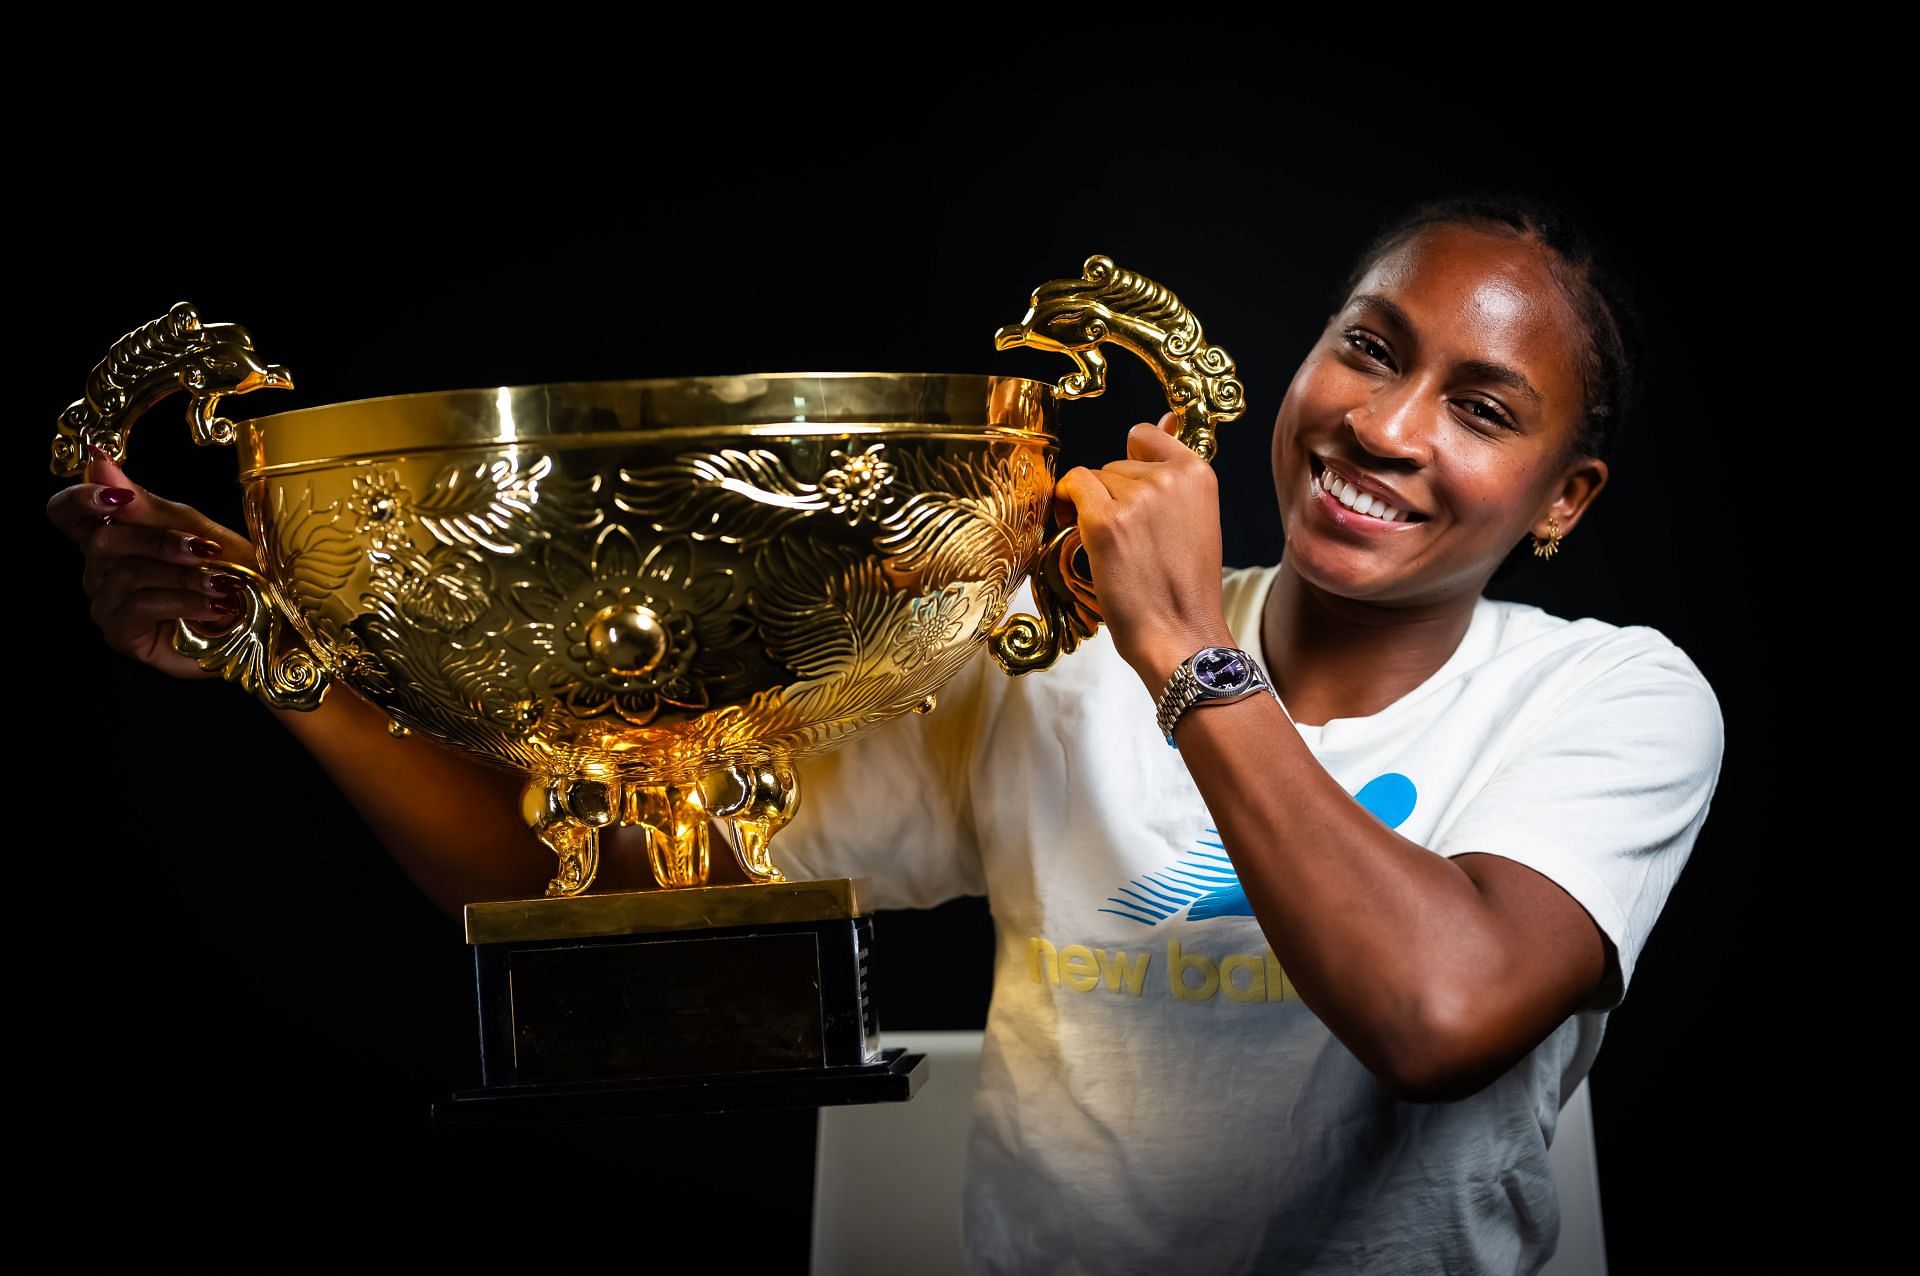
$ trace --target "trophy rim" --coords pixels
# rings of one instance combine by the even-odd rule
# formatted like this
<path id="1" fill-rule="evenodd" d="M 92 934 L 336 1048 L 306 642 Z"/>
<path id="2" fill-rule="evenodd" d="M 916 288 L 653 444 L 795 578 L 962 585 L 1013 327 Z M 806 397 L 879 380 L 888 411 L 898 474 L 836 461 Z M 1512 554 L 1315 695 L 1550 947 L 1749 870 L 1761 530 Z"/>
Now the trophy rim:
<path id="1" fill-rule="evenodd" d="M 981 373 L 865 371 L 781 372 L 568 381 L 420 391 L 319 404 L 235 422 L 242 479 L 276 471 L 364 461 L 374 457 L 454 449 L 624 447 L 688 440 L 814 435 L 958 436 L 969 439 L 1020 438 L 1058 446 L 1057 417 L 1062 396 L 1052 383 L 1031 378 Z"/>
<path id="2" fill-rule="evenodd" d="M 1044 379 L 987 373 L 949 372 L 904 372 L 884 370 L 836 370 L 822 371 L 744 372 L 638 378 L 577 379 L 549 382 L 493 383 L 341 399 L 235 420 L 235 424 L 263 427 L 273 422 L 354 407 L 410 403 L 472 395 L 529 394 L 562 390 L 659 390 L 685 386 L 718 385 L 748 381 L 895 381 L 903 383 L 972 382 L 987 390 L 995 384 L 1027 387 L 1048 402 L 1061 398 L 1057 385 Z"/>

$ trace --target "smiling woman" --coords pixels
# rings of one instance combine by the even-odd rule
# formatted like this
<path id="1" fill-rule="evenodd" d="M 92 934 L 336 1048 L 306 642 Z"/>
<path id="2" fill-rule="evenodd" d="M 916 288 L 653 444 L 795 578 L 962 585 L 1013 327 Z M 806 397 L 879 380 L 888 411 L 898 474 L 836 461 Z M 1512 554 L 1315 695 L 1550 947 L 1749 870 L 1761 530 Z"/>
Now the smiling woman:
<path id="1" fill-rule="evenodd" d="M 1175 439 L 1171 415 L 1131 431 L 1127 459 L 1062 475 L 1056 494 L 1074 507 L 1109 635 L 1045 672 L 1011 679 L 978 658 L 944 686 L 932 716 L 899 718 L 796 766 L 807 798 L 780 838 L 789 877 L 871 877 L 882 909 L 986 893 L 997 925 L 994 987 L 970 1146 L 964 1234 L 976 1268 L 988 1271 L 1534 1272 L 1554 1250 L 1560 1225 L 1548 1151 L 1562 1103 L 1585 1075 L 1708 812 L 1725 746 L 1718 699 L 1691 659 L 1660 632 L 1488 599 L 1484 587 L 1521 556 L 1571 537 L 1607 480 L 1606 450 L 1632 402 L 1632 309 L 1598 259 L 1552 210 L 1523 199 L 1426 204 L 1387 229 L 1362 254 L 1278 406 L 1270 456 L 1284 539 L 1271 565 L 1225 568 L 1215 471 Z M 306 714 L 280 712 L 421 888 L 442 904 L 539 895 L 551 864 L 518 818 L 518 778 L 417 738 L 390 736 L 384 713 L 344 693 Z M 246 538 L 141 488 L 103 456 L 48 509 L 84 552 L 93 614 L 112 647 L 178 677 L 201 676 L 167 642 L 177 619 L 218 622 L 232 607 L 209 592 L 203 559 L 253 560 Z M 632 828 L 605 836 L 606 877 L 645 861 Z M 1275 694 L 1241 694 L 1259 669 Z"/>
<path id="2" fill-rule="evenodd" d="M 1543 545 L 1569 536 L 1607 480 L 1606 451 L 1631 368 L 1618 335 L 1626 307 L 1583 300 L 1594 287 L 1584 276 L 1568 279 L 1557 250 L 1532 235 L 1491 233 L 1482 222 L 1427 222 L 1378 246 L 1291 385 L 1273 434 L 1275 481 L 1295 573 L 1324 587 L 1339 579 L 1341 595 L 1401 606 L 1434 604 L 1453 609 L 1512 564 L 1531 539 Z"/>
<path id="3" fill-rule="evenodd" d="M 1527 200 L 1461 200 L 1419 207 L 1369 246 L 1288 388 L 1274 423 L 1271 464 L 1286 542 L 1273 566 L 1224 569 L 1215 472 L 1172 438 L 1172 416 L 1133 429 L 1127 460 L 1064 474 L 1111 637 L 1041 676 L 1008 681 L 975 666 L 948 687 L 933 718 L 885 728 L 802 766 L 810 800 L 783 835 L 786 862 L 809 875 L 872 874 L 888 906 L 927 906 L 961 893 L 986 893 L 997 925 L 996 971 L 969 1160 L 964 1232 L 979 1270 L 1533 1272 L 1553 1253 L 1560 1224 L 1548 1150 L 1562 1103 L 1587 1074 L 1642 948 L 1706 818 L 1725 746 L 1718 698 L 1692 661 L 1660 632 L 1487 599 L 1485 585 L 1524 554 L 1569 536 L 1607 481 L 1606 450 L 1632 396 L 1631 307 L 1591 252 L 1551 211 Z M 1277 697 L 1180 676 L 1223 647 L 1267 673 Z M 828 825 L 821 811 L 860 809 L 860 826 Z M 1174 721 L 1173 751 L 1152 718 Z"/>

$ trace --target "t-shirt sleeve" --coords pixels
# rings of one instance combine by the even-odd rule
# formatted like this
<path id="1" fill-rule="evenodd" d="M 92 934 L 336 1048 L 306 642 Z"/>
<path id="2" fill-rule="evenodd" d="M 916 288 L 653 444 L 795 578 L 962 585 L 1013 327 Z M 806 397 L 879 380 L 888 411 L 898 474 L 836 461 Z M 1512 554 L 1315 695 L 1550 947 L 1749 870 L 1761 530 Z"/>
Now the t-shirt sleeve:
<path id="1" fill-rule="evenodd" d="M 1447 857 L 1472 852 L 1497 854 L 1525 865 L 1554 881 L 1586 909 L 1607 939 L 1607 970 L 1597 993 L 1582 1010 L 1609 1011 L 1623 1001 L 1634 965 L 1695 843 L 1717 785 L 1724 748 L 1724 723 L 1715 692 L 1688 656 L 1664 638 L 1648 643 L 1642 629 L 1641 646 L 1584 683 L 1524 736 L 1481 791 L 1430 848 Z"/>
<path id="2" fill-rule="evenodd" d="M 938 691 L 936 708 L 927 715 L 908 713 L 860 733 L 836 748 L 795 760 L 800 800 L 795 816 L 770 842 L 771 858 L 791 880 L 864 876 L 872 881 L 871 903 L 878 908 L 927 908 L 959 896 L 986 894 L 973 812 L 970 775 L 1004 674 L 983 647 Z"/>

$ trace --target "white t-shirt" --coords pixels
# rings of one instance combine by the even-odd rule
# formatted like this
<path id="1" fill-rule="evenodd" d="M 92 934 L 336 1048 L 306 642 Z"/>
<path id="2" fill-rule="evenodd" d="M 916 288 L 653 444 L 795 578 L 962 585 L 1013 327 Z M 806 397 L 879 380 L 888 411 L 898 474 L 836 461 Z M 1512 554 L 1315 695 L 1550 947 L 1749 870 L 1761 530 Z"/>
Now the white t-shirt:
<path id="1" fill-rule="evenodd" d="M 993 991 L 969 1149 L 963 1233 L 976 1270 L 991 1272 L 1532 1272 L 1554 1252 L 1560 1221 L 1548 1150 L 1562 1103 L 1587 1072 L 1649 932 L 1689 854 L 1718 780 L 1724 733 L 1717 697 L 1693 662 L 1657 629 L 1564 617 L 1482 596 L 1460 646 L 1429 679 L 1375 715 L 1296 727 L 1320 764 L 1379 819 L 1435 853 L 1496 852 L 1551 877 L 1589 912 L 1611 943 L 1603 993 L 1488 1088 L 1455 1103 L 1396 1101 L 1305 1006 L 1270 952 L 1181 754 L 1156 729 L 1153 697 L 1103 633 L 1047 670 L 1013 679 L 983 654 L 947 684 L 932 715 L 897 719 L 800 764 L 801 806 L 772 849 L 791 877 L 871 876 L 879 907 L 927 907 L 962 894 L 987 894 L 998 933 Z M 1229 631 L 1266 667 L 1259 622 L 1277 566 L 1226 569 L 1222 591 Z M 1030 586 L 1012 604 L 1031 611 Z"/>

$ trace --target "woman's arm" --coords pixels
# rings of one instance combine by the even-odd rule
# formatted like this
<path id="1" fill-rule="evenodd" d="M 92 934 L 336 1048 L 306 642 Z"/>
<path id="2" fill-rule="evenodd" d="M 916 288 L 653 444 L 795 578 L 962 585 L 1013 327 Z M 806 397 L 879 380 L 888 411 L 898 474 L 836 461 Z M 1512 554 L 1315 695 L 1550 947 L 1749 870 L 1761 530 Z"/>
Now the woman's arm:
<path id="1" fill-rule="evenodd" d="M 1272 950 L 1307 1005 L 1373 1074 L 1401 1098 L 1428 1102 L 1465 1097 L 1497 1078 L 1592 998 L 1606 969 L 1605 937 L 1581 904 L 1542 874 L 1500 855 L 1467 853 L 1448 859 L 1393 831 L 1359 803 L 1318 763 L 1278 703 L 1263 694 L 1230 705 L 1190 711 L 1176 724 L 1175 737 Z M 1164 660 L 1169 677 L 1178 658 Z M 1233 646 L 1225 633 L 1212 640 Z"/>
<path id="2" fill-rule="evenodd" d="M 541 896 L 555 869 L 555 857 L 532 833 L 518 812 L 523 776 L 488 766 L 416 733 L 398 739 L 389 732 L 384 711 L 338 684 L 317 709 L 306 712 L 273 709 L 272 714 L 312 753 L 409 877 L 456 921 L 468 901 Z"/>
<path id="3" fill-rule="evenodd" d="M 1592 1000 L 1606 972 L 1606 938 L 1586 910 L 1553 881 L 1507 857 L 1465 853 L 1448 859 L 1394 832 L 1357 802 L 1317 761 L 1277 701 L 1258 696 L 1184 715 L 1174 735 L 1271 948 L 1308 1005 L 1369 1070 L 1401 1098 L 1429 1101 L 1463 1096 L 1483 1086 L 1536 1046 L 1557 1024 Z M 1143 424 L 1129 438 L 1129 460 L 1062 476 L 1058 491 L 1075 505 L 1108 627 L 1120 652 L 1156 696 L 1177 664 L 1203 645 L 1238 645 L 1225 624 L 1219 595 L 1219 515 L 1213 471 L 1164 433 L 1175 424 L 1169 413 L 1158 430 Z"/>
<path id="4" fill-rule="evenodd" d="M 338 684 L 319 707 L 311 712 L 273 711 L 283 724 L 311 751 L 414 881 L 456 920 L 465 902 L 540 895 L 554 868 L 554 857 L 531 833 L 518 812 L 522 779 L 417 736 L 395 739 L 381 710 Z M 205 680 L 209 675 L 170 645 L 179 621 L 220 628 L 232 623 L 239 607 L 201 565 L 220 560 L 257 566 L 257 555 L 247 539 L 191 507 L 156 496 L 131 480 L 106 454 L 93 449 L 87 480 L 60 490 L 49 499 L 48 515 L 83 553 L 82 583 L 107 646 L 172 677 Z"/>

